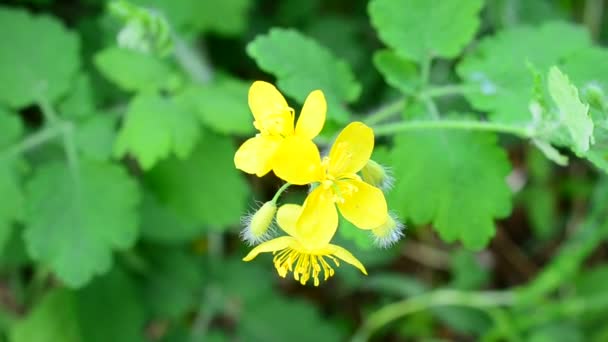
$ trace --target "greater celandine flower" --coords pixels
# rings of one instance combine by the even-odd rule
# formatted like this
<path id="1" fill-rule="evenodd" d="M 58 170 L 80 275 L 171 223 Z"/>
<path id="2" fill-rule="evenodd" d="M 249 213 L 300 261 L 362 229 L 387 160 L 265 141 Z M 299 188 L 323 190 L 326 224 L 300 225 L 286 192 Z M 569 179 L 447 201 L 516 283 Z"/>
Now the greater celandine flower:
<path id="1" fill-rule="evenodd" d="M 294 140 L 286 141 L 277 152 L 275 158 L 279 161 L 274 170 L 277 176 L 289 182 L 296 180 L 318 184 L 305 200 L 301 217 L 297 220 L 297 225 L 301 231 L 310 231 L 322 229 L 329 231 L 334 231 L 338 225 L 338 214 L 336 205 L 344 217 L 360 229 L 374 229 L 384 224 L 388 216 L 387 204 L 383 192 L 378 188 L 363 181 L 357 173 L 369 162 L 374 146 L 374 137 L 372 129 L 360 122 L 352 122 L 339 135 L 333 145 L 328 156 L 321 159 L 318 149 L 315 145 L 311 147 L 305 142 Z M 296 158 L 296 162 L 288 162 Z"/>
<path id="2" fill-rule="evenodd" d="M 320 285 L 320 279 L 327 280 L 335 273 L 331 263 L 338 267 L 340 259 L 358 268 L 363 274 L 368 275 L 365 267 L 347 250 L 339 246 L 330 243 L 336 231 L 337 225 L 332 229 L 328 229 L 320 224 L 314 227 L 308 227 L 304 230 L 298 227 L 296 223 L 302 212 L 302 207 L 295 204 L 285 204 L 279 208 L 276 219 L 279 226 L 288 235 L 279 237 L 262 243 L 250 251 L 248 255 L 244 257 L 243 261 L 252 261 L 259 253 L 271 252 L 275 255 L 273 259 L 274 266 L 281 277 L 285 278 L 289 272 L 293 273 L 294 279 L 304 285 L 312 278 L 315 286 Z"/>
<path id="3" fill-rule="evenodd" d="M 274 158 L 276 151 L 282 146 L 286 139 L 292 139 L 300 141 L 305 141 L 314 146 L 311 140 L 319 134 L 325 122 L 327 107 L 324 95 L 321 90 L 313 90 L 306 99 L 299 117 L 294 128 L 295 116 L 294 110 L 287 103 L 284 97 L 272 84 L 261 81 L 255 81 L 249 89 L 248 100 L 249 106 L 254 118 L 253 126 L 260 132 L 256 136 L 245 141 L 237 151 L 234 157 L 235 166 L 244 172 L 262 177 L 275 167 L 276 162 Z M 294 184 L 303 184 L 294 179 Z M 291 162 L 283 159 L 277 162 Z"/>

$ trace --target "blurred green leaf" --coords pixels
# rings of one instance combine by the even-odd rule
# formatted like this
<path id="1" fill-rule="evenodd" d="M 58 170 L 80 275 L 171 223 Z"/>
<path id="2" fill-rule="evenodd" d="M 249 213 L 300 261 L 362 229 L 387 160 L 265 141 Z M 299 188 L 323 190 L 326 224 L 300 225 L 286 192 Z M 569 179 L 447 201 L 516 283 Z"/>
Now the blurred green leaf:
<path id="1" fill-rule="evenodd" d="M 247 52 L 257 63 L 262 70 L 271 73 L 277 77 L 279 88 L 302 104 L 310 92 L 316 89 L 321 89 L 324 93 L 328 103 L 328 117 L 340 122 L 344 122 L 348 119 L 348 115 L 344 108 L 344 104 L 356 100 L 360 94 L 361 88 L 348 64 L 334 57 L 327 49 L 311 39 L 294 30 L 274 28 L 266 35 L 260 35 L 247 46 Z"/>
<path id="2" fill-rule="evenodd" d="M 579 330 L 575 325 L 570 322 L 557 322 L 545 325 L 534 330 L 526 339 L 527 341 L 534 342 L 580 342 L 587 341 L 582 331 Z"/>
<path id="3" fill-rule="evenodd" d="M 184 159 L 190 154 L 199 137 L 199 127 L 195 116 L 184 104 L 182 99 L 165 97 L 150 93 L 142 93 L 133 98 L 129 106 L 123 126 L 118 134 L 114 150 L 115 155 L 121 157 L 130 152 L 135 156 L 144 170 L 149 170 L 160 160 L 166 158 L 173 153 L 179 158 Z"/>
<path id="4" fill-rule="evenodd" d="M 141 233 L 143 238 L 153 241 L 160 242 L 167 244 L 178 244 L 190 241 L 204 232 L 205 228 L 199 224 L 178 214 L 174 209 L 163 204 L 158 200 L 154 194 L 145 190 L 141 207 L 142 218 L 141 227 Z"/>
<path id="5" fill-rule="evenodd" d="M 452 273 L 452 278 L 450 282 L 450 286 L 460 289 L 467 290 L 476 290 L 481 288 L 487 284 L 490 278 L 490 273 L 488 269 L 482 265 L 476 257 L 476 254 L 462 249 L 455 252 L 451 259 L 452 263 L 451 267 Z"/>
<path id="6" fill-rule="evenodd" d="M 188 32 L 194 32 L 209 31 L 228 36 L 232 35 L 236 35 L 244 31 L 248 22 L 248 11 L 252 3 L 251 0 L 207 0 L 203 1 L 195 0 L 132 0 L 133 3 L 159 11 L 168 18 L 170 23 L 179 31 Z"/>
<path id="7" fill-rule="evenodd" d="M 189 310 L 198 307 L 203 291 L 204 270 L 201 262 L 201 258 L 176 248 L 163 248 L 155 247 L 150 249 L 147 259 L 153 271 L 149 273 L 141 283 L 146 302 L 153 317 L 166 317 L 178 319 Z"/>
<path id="8" fill-rule="evenodd" d="M 398 177 L 396 186 L 388 196 L 394 200 L 397 212 L 419 224 L 432 223 L 442 239 L 448 242 L 460 240 L 469 248 L 478 249 L 484 247 L 495 233 L 494 219 L 507 216 L 511 209 L 511 192 L 505 180 L 511 168 L 505 152 L 496 145 L 496 136 L 488 134 L 446 130 L 431 132 L 414 132 L 398 135 L 392 153 L 394 172 Z"/>
<path id="9" fill-rule="evenodd" d="M 534 233 L 537 238 L 544 240 L 551 237 L 557 230 L 557 224 L 559 216 L 556 200 L 556 195 L 549 187 L 538 184 L 526 188 L 522 194 L 528 217 Z"/>
<path id="10" fill-rule="evenodd" d="M 112 148 L 116 135 L 115 128 L 117 120 L 106 113 L 98 113 L 98 114 L 76 125 L 75 134 L 75 141 L 78 149 L 84 157 L 92 160 L 101 161 L 105 161 L 109 160 L 112 154 Z"/>
<path id="11" fill-rule="evenodd" d="M 314 306 L 309 303 L 293 299 L 282 298 L 278 296 L 266 297 L 256 305 L 254 310 L 249 311 L 241 320 L 238 329 L 237 334 L 241 340 L 248 341 L 284 341 L 293 339 L 296 335 L 298 339 L 309 341 L 339 341 L 345 338 L 335 325 L 326 318 L 320 316 Z M 273 322 L 269 325 L 267 322 Z"/>
<path id="12" fill-rule="evenodd" d="M 554 66 L 550 69 L 548 79 L 548 88 L 551 96 L 557 105 L 560 115 L 561 120 L 568 130 L 572 141 L 571 146 L 574 151 L 580 154 L 586 152 L 589 148 L 590 143 L 593 139 L 593 122 L 588 114 L 589 106 L 582 103 L 578 95 L 578 90 L 570 81 L 558 68 Z"/>
<path id="13" fill-rule="evenodd" d="M 172 71 L 165 62 L 152 55 L 117 47 L 110 47 L 95 54 L 95 64 L 100 72 L 108 79 L 125 91 L 137 91 L 161 89 L 167 86 L 172 75 Z"/>
<path id="14" fill-rule="evenodd" d="M 96 107 L 94 90 L 89 76 L 84 73 L 79 73 L 74 81 L 72 91 L 67 94 L 59 104 L 58 109 L 59 114 L 63 117 L 71 119 L 78 119 L 87 117 L 94 113 Z"/>
<path id="15" fill-rule="evenodd" d="M 121 342 L 143 341 L 144 313 L 141 296 L 128 275 L 116 267 L 112 272 L 96 279 L 87 286 L 75 293 L 75 302 L 78 314 L 78 321 L 81 332 L 80 341 L 95 342 L 104 342 L 108 341 Z"/>
<path id="16" fill-rule="evenodd" d="M 499 31 L 496 35 L 487 37 L 481 40 L 471 54 L 467 55 L 457 67 L 457 71 L 467 84 L 473 87 L 478 87 L 479 91 L 465 93 L 466 97 L 477 110 L 490 112 L 492 120 L 499 121 L 525 123 L 532 120 L 529 104 L 533 94 L 534 80 L 526 64 L 531 64 L 543 74 L 552 66 L 557 64 L 577 52 L 588 48 L 591 43 L 589 36 L 583 28 L 563 22 L 550 22 L 538 27 L 529 27 L 525 26 Z M 559 37 L 559 44 L 555 44 L 555 37 Z"/>
<path id="17" fill-rule="evenodd" d="M 254 132 L 253 119 L 248 107 L 247 103 L 249 84 L 242 81 L 230 78 L 222 78 L 214 82 L 206 85 L 193 85 L 186 90 L 184 95 L 192 105 L 194 111 L 205 125 L 215 131 L 222 134 L 228 134 L 249 135 Z"/>
<path id="18" fill-rule="evenodd" d="M 344 218 L 345 217 L 340 216 L 339 221 L 339 227 L 338 232 L 344 239 L 351 240 L 359 248 L 365 250 L 371 250 L 374 248 L 373 243 L 373 237 L 369 231 L 360 229 L 355 226 L 350 222 Z"/>
<path id="19" fill-rule="evenodd" d="M 407 94 L 412 93 L 419 87 L 419 80 L 418 69 L 416 64 L 401 57 L 395 53 L 389 50 L 383 50 L 375 53 L 373 60 L 374 64 L 383 76 L 388 84 L 398 89 Z"/>
<path id="20" fill-rule="evenodd" d="M 88 286 L 78 291 L 73 291 L 57 288 L 48 293 L 29 314 L 14 325 L 11 332 L 11 342 L 53 342 L 60 341 L 64 342 L 99 341 L 143 341 L 143 332 L 144 315 L 139 297 L 129 278 L 120 271 L 116 270 L 99 278 Z"/>
<path id="21" fill-rule="evenodd" d="M 430 57 L 439 57 L 450 58 L 458 56 L 467 43 L 472 39 L 478 28 L 480 22 L 478 14 L 484 4 L 482 0 L 444 0 L 440 2 L 432 2 L 425 0 L 374 0 L 369 3 L 368 11 L 373 25 L 378 32 L 380 39 L 402 56 L 408 59 L 420 62 Z"/>
<path id="22" fill-rule="evenodd" d="M 73 296 L 69 291 L 61 289 L 56 289 L 47 294 L 28 316 L 16 323 L 11 329 L 10 338 L 10 342 L 54 342 L 58 341 L 67 342 L 81 342 L 79 327 L 76 319 L 77 315 L 74 305 L 74 300 Z"/>
<path id="23" fill-rule="evenodd" d="M 2 151 L 8 149 L 17 143 L 23 131 L 23 126 L 19 117 L 14 114 L 0 108 L 0 129 L 3 133 L 0 136 L 0 193 L 6 200 L 0 201 L 0 252 L 2 252 L 7 242 L 11 235 L 14 221 L 22 218 L 24 202 L 24 198 L 20 184 L 19 179 L 18 169 L 16 169 L 16 161 L 12 159 L 3 159 L 12 157 L 3 154 Z"/>
<path id="24" fill-rule="evenodd" d="M 234 166 L 233 159 L 235 148 L 230 139 L 205 131 L 198 144 L 188 159 L 182 160 L 172 159 L 159 163 L 145 178 L 161 202 L 165 204 L 187 219 L 202 225 L 211 226 L 217 229 L 226 229 L 228 225 L 239 224 L 240 216 L 245 213 L 247 200 L 249 196 L 248 188 L 242 176 Z"/>
<path id="25" fill-rule="evenodd" d="M 43 98 L 53 101 L 65 94 L 71 88 L 72 80 L 80 66 L 79 45 L 78 37 L 73 33 L 65 29 L 62 24 L 54 18 L 47 16 L 34 16 L 23 10 L 0 7 L 0 19 L 4 40 L 9 44 L 0 50 L 0 102 L 14 108 L 21 108 L 32 104 Z"/>
<path id="26" fill-rule="evenodd" d="M 137 217 L 135 208 L 139 201 L 139 192 L 135 183 L 127 174 L 125 170 L 115 165 L 104 163 L 82 162 L 77 165 L 78 174 L 74 174 L 74 170 L 61 163 L 53 162 L 39 167 L 27 185 L 27 196 L 25 221 L 27 225 L 24 234 L 29 254 L 40 263 L 51 268 L 64 283 L 71 287 L 80 287 L 88 283 L 94 275 L 106 273 L 112 265 L 112 250 L 129 248 L 134 242 L 137 236 Z"/>

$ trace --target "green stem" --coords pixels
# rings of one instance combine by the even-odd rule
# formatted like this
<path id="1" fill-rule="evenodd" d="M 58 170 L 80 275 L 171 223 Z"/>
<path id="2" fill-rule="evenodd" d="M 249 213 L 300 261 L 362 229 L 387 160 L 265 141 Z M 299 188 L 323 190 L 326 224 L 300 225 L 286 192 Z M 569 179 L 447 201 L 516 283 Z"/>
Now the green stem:
<path id="1" fill-rule="evenodd" d="M 280 196 L 291 184 L 289 183 L 285 183 L 285 184 L 281 186 L 277 192 L 275 194 L 271 201 L 276 204 Z"/>
<path id="2" fill-rule="evenodd" d="M 503 306 L 507 306 L 513 304 L 513 296 L 511 292 L 505 291 L 469 292 L 447 289 L 443 289 L 430 292 L 401 301 L 387 305 L 368 316 L 368 317 L 350 341 L 355 342 L 360 342 L 367 341 L 372 334 L 382 327 L 398 319 L 410 314 L 440 306 L 463 306 L 482 309 Z"/>
<path id="3" fill-rule="evenodd" d="M 213 77 L 213 71 L 204 50 L 196 50 L 189 45 L 182 39 L 176 35 L 174 35 L 175 48 L 174 49 L 175 56 L 177 61 L 181 67 L 196 83 L 203 84 L 209 83 Z"/>
<path id="4" fill-rule="evenodd" d="M 376 136 L 382 136 L 416 130 L 437 129 L 457 129 L 483 131 L 487 131 L 512 134 L 524 138 L 532 138 L 535 134 L 534 130 L 530 128 L 514 126 L 512 125 L 478 121 L 450 120 L 431 120 L 427 121 L 406 121 L 381 125 L 375 127 L 374 132 Z"/>
<path id="5" fill-rule="evenodd" d="M 421 65 L 421 84 L 423 89 L 425 89 L 426 88 L 430 81 L 431 68 L 433 59 L 432 55 L 429 54 L 422 62 Z"/>
<path id="6" fill-rule="evenodd" d="M 76 147 L 74 140 L 74 125 L 70 122 L 61 120 L 48 100 L 43 98 L 38 101 L 38 105 L 48 125 L 60 127 L 61 129 L 63 145 L 64 151 L 69 169 L 74 179 L 78 185 L 79 179 L 79 165 Z"/>
<path id="7" fill-rule="evenodd" d="M 452 84 L 448 85 L 430 87 L 420 93 L 420 96 L 431 97 L 431 98 L 438 97 L 453 95 L 460 95 L 466 93 L 471 92 L 475 89 L 463 84 Z"/>
<path id="8" fill-rule="evenodd" d="M 389 118 L 398 113 L 404 109 L 407 102 L 405 98 L 401 98 L 397 100 L 389 103 L 372 113 L 367 115 L 367 116 L 364 120 L 365 124 L 372 126 L 381 122 Z"/>
<path id="9" fill-rule="evenodd" d="M 426 107 L 428 112 L 433 120 L 440 120 L 440 114 L 438 109 L 434 101 L 431 97 L 425 96 L 421 97 L 419 97 L 421 101 L 425 104 Z"/>
<path id="10" fill-rule="evenodd" d="M 43 144 L 47 142 L 60 136 L 63 132 L 63 128 L 59 125 L 51 125 L 53 126 L 46 127 L 39 131 L 28 136 L 24 139 L 18 144 L 10 148 L 4 153 L 7 157 L 11 158 L 30 150 L 34 149 Z"/>
<path id="11" fill-rule="evenodd" d="M 597 40 L 600 34 L 603 12 L 604 0 L 586 0 L 584 8 L 583 21 L 585 25 L 588 29 L 593 39 Z"/>

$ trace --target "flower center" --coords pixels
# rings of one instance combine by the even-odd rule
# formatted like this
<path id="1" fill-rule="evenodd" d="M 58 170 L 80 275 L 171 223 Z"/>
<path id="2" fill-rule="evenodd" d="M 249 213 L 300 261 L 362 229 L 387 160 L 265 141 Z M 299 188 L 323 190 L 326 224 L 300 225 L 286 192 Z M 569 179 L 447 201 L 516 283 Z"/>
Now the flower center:
<path id="1" fill-rule="evenodd" d="M 279 275 L 284 278 L 289 272 L 293 272 L 294 279 L 304 285 L 312 276 L 315 287 L 320 284 L 319 276 L 322 270 L 325 281 L 335 274 L 335 272 L 331 265 L 324 259 L 326 257 L 333 261 L 336 267 L 339 267 L 339 261 L 331 255 L 327 254 L 325 255 L 309 253 L 290 248 L 287 248 L 278 252 L 273 259 L 274 265 Z"/>
<path id="2" fill-rule="evenodd" d="M 279 136 L 285 137 L 293 134 L 294 124 L 294 110 L 288 107 L 287 108 L 276 112 L 265 115 L 263 119 L 257 120 L 254 121 L 254 127 L 259 130 L 262 135 Z"/>
<path id="3" fill-rule="evenodd" d="M 360 176 L 350 173 L 337 176 L 329 172 L 330 158 L 327 156 L 323 158 L 322 163 L 324 177 L 320 185 L 327 190 L 331 190 L 332 194 L 332 201 L 336 203 L 344 203 L 345 197 L 349 197 L 354 193 L 358 191 L 358 187 L 348 180 L 361 180 Z"/>

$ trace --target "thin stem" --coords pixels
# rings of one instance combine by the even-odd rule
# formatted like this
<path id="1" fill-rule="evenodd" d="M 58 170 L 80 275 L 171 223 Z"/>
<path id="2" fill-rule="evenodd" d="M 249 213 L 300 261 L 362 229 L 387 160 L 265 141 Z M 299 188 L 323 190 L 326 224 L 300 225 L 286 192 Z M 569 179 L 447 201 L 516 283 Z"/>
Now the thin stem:
<path id="1" fill-rule="evenodd" d="M 513 304 L 513 296 L 511 292 L 504 291 L 469 292 L 447 289 L 443 289 L 430 292 L 391 304 L 385 306 L 369 315 L 367 319 L 352 338 L 351 342 L 360 342 L 367 341 L 370 336 L 380 328 L 404 316 L 417 312 L 440 306 L 463 306 L 482 309 L 503 306 L 507 306 Z"/>
<path id="2" fill-rule="evenodd" d="M 197 83 L 204 84 L 210 82 L 213 77 L 213 71 L 204 50 L 196 50 L 190 46 L 182 39 L 176 35 L 174 35 L 175 48 L 174 49 L 175 56 L 177 61 L 185 72 Z"/>
<path id="3" fill-rule="evenodd" d="M 45 120 L 46 121 L 50 124 L 54 124 L 58 122 L 59 118 L 57 114 L 49 101 L 45 98 L 40 98 L 38 101 L 38 105 L 40 109 Z"/>
<path id="4" fill-rule="evenodd" d="M 374 128 L 374 132 L 376 136 L 390 135 L 414 130 L 437 129 L 459 129 L 468 130 L 487 131 L 512 134 L 524 138 L 532 138 L 535 134 L 533 129 L 526 127 L 522 127 L 505 124 L 477 121 L 451 120 L 430 120 L 428 121 L 406 121 L 381 125 Z"/>
<path id="5" fill-rule="evenodd" d="M 374 125 L 379 123 L 389 118 L 398 113 L 404 109 L 407 102 L 406 98 L 401 98 L 397 100 L 389 103 L 383 106 L 378 110 L 367 115 L 364 121 L 367 125 Z"/>
<path id="6" fill-rule="evenodd" d="M 429 54 L 422 62 L 421 65 L 421 84 L 423 89 L 426 88 L 430 81 L 430 76 L 432 63 L 433 59 L 432 55 Z"/>
<path id="7" fill-rule="evenodd" d="M 426 106 L 427 110 L 433 120 L 440 120 L 440 116 L 439 111 L 433 99 L 427 96 L 423 96 L 419 98 L 421 99 L 421 100 Z"/>
<path id="8" fill-rule="evenodd" d="M 285 184 L 281 186 L 277 192 L 275 194 L 272 200 L 271 201 L 276 204 L 280 196 L 291 184 L 289 183 L 285 183 Z"/>
<path id="9" fill-rule="evenodd" d="M 430 87 L 420 93 L 421 96 L 432 97 L 430 98 L 439 97 L 453 95 L 459 95 L 474 91 L 471 87 L 463 84 L 451 84 L 447 85 Z"/>
<path id="10" fill-rule="evenodd" d="M 30 150 L 34 149 L 47 142 L 60 136 L 63 132 L 63 128 L 57 124 L 52 126 L 46 127 L 39 131 L 28 136 L 24 139 L 18 144 L 8 149 L 4 154 L 9 158 L 11 158 Z"/>

